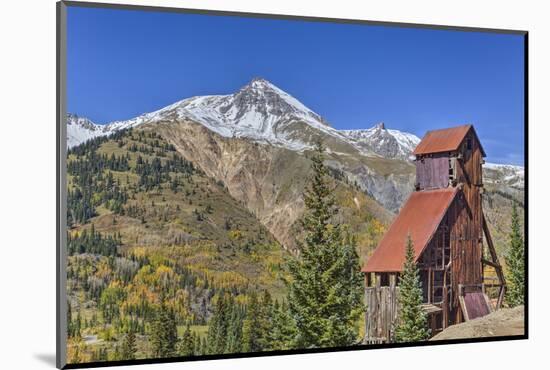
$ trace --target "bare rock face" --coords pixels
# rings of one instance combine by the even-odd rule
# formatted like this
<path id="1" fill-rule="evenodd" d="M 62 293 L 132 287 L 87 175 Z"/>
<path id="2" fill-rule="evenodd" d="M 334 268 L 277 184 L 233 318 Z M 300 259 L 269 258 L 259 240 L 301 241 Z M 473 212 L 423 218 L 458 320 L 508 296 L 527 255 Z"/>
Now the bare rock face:
<path id="1" fill-rule="evenodd" d="M 303 211 L 304 205 L 301 196 L 306 174 L 309 170 L 308 160 L 302 156 L 286 149 L 254 143 L 244 139 L 228 139 L 216 134 L 202 126 L 190 121 L 179 121 L 175 123 L 159 123 L 156 128 L 186 158 L 199 166 L 207 175 L 223 182 L 232 196 L 248 208 L 270 231 L 284 246 L 293 246 L 294 242 L 291 232 L 292 225 Z"/>
<path id="2" fill-rule="evenodd" d="M 147 125 L 144 129 L 153 129 L 158 132 L 176 147 L 177 151 L 200 168 L 209 176 L 223 182 L 232 196 L 240 202 L 264 224 L 281 244 L 290 249 L 295 248 L 296 227 L 295 223 L 304 212 L 303 192 L 310 172 L 310 163 L 306 153 L 300 153 L 280 147 L 256 143 L 246 139 L 226 138 L 209 130 L 202 125 L 189 120 L 183 120 L 174 117 L 173 121 L 165 121 Z M 360 198 L 362 206 L 368 204 L 361 212 L 368 213 L 385 222 L 389 222 L 391 214 L 366 194 L 350 185 L 346 185 L 345 193 L 352 199 Z M 350 181 L 354 178 L 348 172 L 350 166 L 366 167 L 361 163 L 345 163 L 329 153 L 326 163 L 331 167 L 343 172 L 345 181 Z M 371 178 L 371 174 L 366 173 L 357 175 L 355 184 L 360 188 L 367 185 L 362 177 Z M 379 179 L 374 181 L 383 182 L 384 176 L 378 175 Z M 382 187 L 380 191 L 387 195 L 388 191 Z M 355 208 L 355 202 L 346 207 Z"/>

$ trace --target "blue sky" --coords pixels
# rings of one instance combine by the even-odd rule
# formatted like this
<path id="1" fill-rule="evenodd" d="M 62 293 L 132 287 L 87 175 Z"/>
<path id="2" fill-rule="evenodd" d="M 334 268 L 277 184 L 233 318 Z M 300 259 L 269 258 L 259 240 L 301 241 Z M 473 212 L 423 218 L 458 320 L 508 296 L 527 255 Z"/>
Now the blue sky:
<path id="1" fill-rule="evenodd" d="M 515 35 L 358 25 L 235 17 L 69 7 L 68 11 L 67 96 L 69 111 L 101 123 L 130 118 L 155 110 L 190 96 L 232 93 L 257 76 L 264 77 L 292 95 L 340 129 L 367 128 L 382 120 L 388 127 L 415 133 L 421 137 L 429 130 L 467 123 L 474 124 L 491 162 L 523 165 L 524 115 L 523 36 Z"/>

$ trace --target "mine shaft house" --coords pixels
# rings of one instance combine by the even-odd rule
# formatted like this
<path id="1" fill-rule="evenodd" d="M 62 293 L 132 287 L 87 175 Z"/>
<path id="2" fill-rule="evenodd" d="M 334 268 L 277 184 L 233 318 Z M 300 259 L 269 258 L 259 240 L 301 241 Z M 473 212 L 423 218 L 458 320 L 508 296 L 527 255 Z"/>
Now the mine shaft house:
<path id="1" fill-rule="evenodd" d="M 415 188 L 363 269 L 366 282 L 366 342 L 377 343 L 390 341 L 398 315 L 398 284 L 405 257 L 406 240 L 409 234 L 414 244 L 415 260 L 420 272 L 424 305 L 432 335 L 448 326 L 488 314 L 494 308 L 500 307 L 505 289 L 504 279 L 482 209 L 483 180 L 482 173 L 485 153 L 472 124 L 458 127 L 429 131 L 414 150 L 416 170 Z M 496 292 L 495 303 L 491 303 L 485 290 L 489 287 Z"/>

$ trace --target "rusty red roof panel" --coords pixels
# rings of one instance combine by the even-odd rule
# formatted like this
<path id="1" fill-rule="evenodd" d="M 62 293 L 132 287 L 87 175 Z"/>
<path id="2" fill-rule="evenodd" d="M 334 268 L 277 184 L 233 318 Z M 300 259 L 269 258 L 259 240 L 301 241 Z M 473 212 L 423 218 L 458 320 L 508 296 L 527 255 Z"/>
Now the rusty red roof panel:
<path id="1" fill-rule="evenodd" d="M 466 125 L 443 129 L 438 130 L 428 131 L 419 144 L 418 144 L 413 153 L 415 155 L 453 151 L 457 150 L 468 132 L 473 126 L 468 124 Z"/>
<path id="2" fill-rule="evenodd" d="M 413 192 L 373 253 L 362 270 L 364 272 L 401 272 L 404 261 L 407 235 L 410 233 L 415 248 L 415 259 L 418 259 L 424 249 L 428 244 L 457 193 L 457 188 L 447 188 L 434 190 Z"/>

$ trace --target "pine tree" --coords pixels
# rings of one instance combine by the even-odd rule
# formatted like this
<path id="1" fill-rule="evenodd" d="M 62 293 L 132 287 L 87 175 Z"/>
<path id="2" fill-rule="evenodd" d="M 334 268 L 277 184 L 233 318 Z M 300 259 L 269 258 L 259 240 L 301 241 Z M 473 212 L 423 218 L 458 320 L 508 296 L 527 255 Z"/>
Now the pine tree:
<path id="1" fill-rule="evenodd" d="M 213 315 L 209 323 L 207 338 L 207 354 L 221 354 L 225 352 L 227 335 L 229 307 L 227 300 L 226 293 L 222 291 L 217 297 Z"/>
<path id="2" fill-rule="evenodd" d="M 256 292 L 252 292 L 249 296 L 249 300 L 246 309 L 246 317 L 243 324 L 243 352 L 257 352 L 262 350 L 263 338 L 261 324 L 261 316 L 262 314 L 260 304 L 258 300 Z"/>
<path id="3" fill-rule="evenodd" d="M 67 300 L 67 335 L 69 338 L 73 336 L 73 332 L 72 313 L 72 308 L 70 303 L 71 302 Z"/>
<path id="4" fill-rule="evenodd" d="M 151 326 L 151 334 L 150 339 L 154 356 L 159 358 L 164 357 L 172 357 L 176 355 L 177 335 L 177 327 L 174 312 L 166 307 L 167 306 L 163 302 L 157 311 Z"/>
<path id="5" fill-rule="evenodd" d="M 429 336 L 429 332 L 427 328 L 427 317 L 421 306 L 423 301 L 422 294 L 422 289 L 418 271 L 415 261 L 415 255 L 413 243 L 409 234 L 407 239 L 403 271 L 399 281 L 399 322 L 395 330 L 395 342 L 414 342 L 426 340 Z"/>
<path id="6" fill-rule="evenodd" d="M 304 241 L 300 246 L 301 254 L 299 258 L 290 259 L 287 265 L 290 276 L 288 301 L 290 312 L 295 322 L 297 333 L 292 347 L 303 348 L 352 345 L 358 341 L 358 333 L 356 327 L 356 320 L 362 309 L 362 280 L 358 255 L 350 250 L 356 246 L 347 243 L 353 239 L 346 236 L 340 224 L 330 222 L 337 211 L 328 176 L 328 171 L 323 162 L 324 147 L 319 142 L 311 159 L 313 173 L 304 195 L 305 211 L 302 221 L 302 226 L 305 233 Z"/>
<path id="7" fill-rule="evenodd" d="M 516 203 L 514 202 L 513 204 L 511 220 L 510 243 L 510 249 L 505 258 L 507 269 L 507 273 L 508 289 L 506 293 L 506 301 L 510 307 L 524 304 L 525 272 L 525 255 L 523 238 L 521 232 L 521 228 Z"/>
<path id="8" fill-rule="evenodd" d="M 195 339 L 193 333 L 191 332 L 189 323 L 187 323 L 185 331 L 184 330 L 183 336 L 179 344 L 179 354 L 182 356 L 193 356 L 195 353 Z"/>
<path id="9" fill-rule="evenodd" d="M 137 351 L 136 344 L 136 339 L 135 334 L 133 330 L 131 330 L 125 335 L 121 350 L 121 355 L 122 359 L 127 360 L 131 360 L 135 359 L 135 355 Z"/>
<path id="10" fill-rule="evenodd" d="M 243 335 L 243 329 L 244 311 L 241 305 L 232 304 L 231 312 L 229 316 L 229 321 L 227 331 L 227 337 L 225 349 L 225 353 L 238 353 L 242 351 Z"/>
<path id="11" fill-rule="evenodd" d="M 291 349 L 296 334 L 296 330 L 293 319 L 288 309 L 288 306 L 284 300 L 281 305 L 276 300 L 273 306 L 272 330 L 269 333 L 269 341 L 272 350 L 284 350 Z"/>
<path id="12" fill-rule="evenodd" d="M 271 349 L 270 337 L 269 336 L 273 329 L 273 304 L 271 296 L 268 290 L 264 290 L 264 292 L 261 303 L 260 308 L 260 312 L 259 325 L 261 333 L 260 344 L 262 350 L 266 351 Z"/>
<path id="13" fill-rule="evenodd" d="M 77 313 L 77 317 L 74 323 L 73 330 L 73 336 L 78 337 L 82 336 L 81 335 L 81 314 L 79 310 Z"/>
<path id="14" fill-rule="evenodd" d="M 356 240 L 354 236 L 350 234 L 346 229 L 343 234 L 343 240 L 340 246 L 340 255 L 333 268 L 336 272 L 336 281 L 329 292 L 327 300 L 331 306 L 333 314 L 333 319 L 329 321 L 329 325 L 327 335 L 330 339 L 333 345 L 347 345 L 356 343 L 358 334 L 356 323 L 360 315 L 364 311 L 363 300 L 363 277 L 360 271 L 360 261 L 357 252 Z M 340 311 L 339 306 L 345 308 Z"/>

